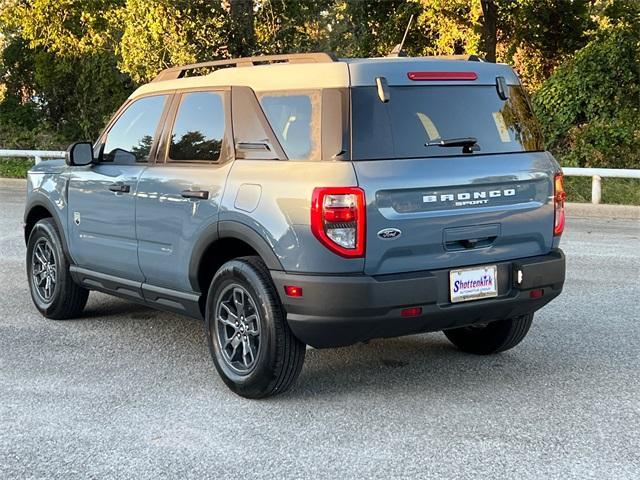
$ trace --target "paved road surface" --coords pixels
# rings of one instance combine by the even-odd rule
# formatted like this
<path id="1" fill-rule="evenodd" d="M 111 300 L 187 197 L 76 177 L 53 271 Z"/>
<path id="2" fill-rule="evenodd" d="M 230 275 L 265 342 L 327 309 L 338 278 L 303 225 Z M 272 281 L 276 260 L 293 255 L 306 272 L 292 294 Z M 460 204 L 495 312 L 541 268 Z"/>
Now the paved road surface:
<path id="1" fill-rule="evenodd" d="M 414 336 L 336 350 L 308 350 L 305 367 L 296 387 L 286 395 L 263 401 L 248 401 L 231 394 L 217 376 L 205 345 L 202 325 L 197 321 L 155 311 L 93 292 L 83 319 L 61 322 L 43 320 L 30 302 L 24 271 L 24 247 L 20 232 L 24 193 L 16 183 L 0 183 L 0 478 L 236 478 L 247 477 L 284 478 L 640 478 L 640 226 L 637 221 L 569 220 L 563 245 L 568 257 L 568 276 L 565 293 L 539 313 L 527 339 L 517 348 L 501 355 L 480 358 L 455 351 L 441 333 Z"/>

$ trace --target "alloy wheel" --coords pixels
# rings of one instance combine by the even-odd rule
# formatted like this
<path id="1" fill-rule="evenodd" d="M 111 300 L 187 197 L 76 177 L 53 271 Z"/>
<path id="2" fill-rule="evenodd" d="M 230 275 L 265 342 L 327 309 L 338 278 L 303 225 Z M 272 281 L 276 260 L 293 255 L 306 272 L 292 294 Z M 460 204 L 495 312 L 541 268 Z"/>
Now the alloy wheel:
<path id="1" fill-rule="evenodd" d="M 216 307 L 216 327 L 215 331 L 223 358 L 229 367 L 239 374 L 244 375 L 252 371 L 257 362 L 260 344 L 260 316 L 255 302 L 247 290 L 238 284 L 232 284 L 225 288 L 219 298 Z"/>
<path id="2" fill-rule="evenodd" d="M 48 302 L 52 299 L 55 289 L 57 281 L 57 268 L 55 256 L 50 242 L 45 238 L 41 238 L 35 243 L 32 254 L 32 267 L 31 274 L 33 284 L 38 295 L 43 301 Z"/>

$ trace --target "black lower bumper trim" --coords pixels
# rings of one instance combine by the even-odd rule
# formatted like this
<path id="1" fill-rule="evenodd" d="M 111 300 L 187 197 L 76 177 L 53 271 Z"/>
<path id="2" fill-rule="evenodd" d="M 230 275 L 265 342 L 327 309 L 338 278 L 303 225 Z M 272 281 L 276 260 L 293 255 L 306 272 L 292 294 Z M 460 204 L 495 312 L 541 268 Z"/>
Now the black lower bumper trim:
<path id="1" fill-rule="evenodd" d="M 426 271 L 373 277 L 364 275 L 348 276 L 295 274 L 272 270 L 272 277 L 287 313 L 288 322 L 294 333 L 301 341 L 318 348 L 349 345 L 375 338 L 390 337 L 446 329 L 507 318 L 536 311 L 561 293 L 565 277 L 565 258 L 561 250 L 557 249 L 546 255 L 497 263 L 498 271 L 498 296 L 493 298 L 453 304 L 449 300 L 449 270 Z M 294 285 L 302 288 L 303 296 L 298 298 L 289 297 L 284 294 L 284 285 Z M 402 309 L 415 306 L 423 308 L 420 316 L 405 318 L 400 313 Z M 531 298 L 529 291 L 543 289 L 541 298 Z"/>

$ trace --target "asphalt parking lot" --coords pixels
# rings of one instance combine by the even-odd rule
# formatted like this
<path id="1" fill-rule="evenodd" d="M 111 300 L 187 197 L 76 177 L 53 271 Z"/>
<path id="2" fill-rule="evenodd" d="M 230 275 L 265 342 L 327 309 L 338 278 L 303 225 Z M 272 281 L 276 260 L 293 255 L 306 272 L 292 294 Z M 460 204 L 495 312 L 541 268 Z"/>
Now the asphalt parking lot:
<path id="1" fill-rule="evenodd" d="M 440 333 L 377 341 L 344 349 L 307 351 L 306 363 L 297 385 L 285 395 L 262 401 L 249 401 L 233 395 L 219 379 L 210 360 L 201 322 L 153 310 L 93 292 L 83 318 L 60 322 L 44 320 L 31 304 L 24 269 L 24 245 L 21 228 L 24 190 L 20 184 L 0 180 L 0 478 L 317 478 L 640 478 L 640 221 L 570 218 L 562 245 L 568 257 L 568 277 L 563 295 L 539 312 L 527 339 L 514 350 L 492 357 L 477 357 L 457 352 Z"/>

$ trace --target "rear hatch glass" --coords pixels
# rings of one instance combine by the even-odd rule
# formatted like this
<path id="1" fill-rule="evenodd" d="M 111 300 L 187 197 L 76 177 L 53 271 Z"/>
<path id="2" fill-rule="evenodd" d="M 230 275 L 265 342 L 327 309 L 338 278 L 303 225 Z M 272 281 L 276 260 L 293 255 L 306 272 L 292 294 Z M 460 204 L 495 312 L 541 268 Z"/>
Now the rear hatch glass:
<path id="1" fill-rule="evenodd" d="M 376 87 L 357 87 L 352 89 L 352 153 L 359 186 L 364 189 L 367 206 L 365 273 L 372 275 L 495 264 L 502 261 L 545 254 L 552 248 L 554 212 L 551 199 L 555 164 L 549 153 L 543 152 L 538 127 L 521 87 L 510 86 L 508 100 L 501 99 L 494 85 L 474 86 L 421 86 L 391 87 L 388 103 L 380 101 Z M 465 154 L 463 145 L 441 147 L 424 144 L 463 138 L 474 138 L 474 152 Z M 389 239 L 384 233 L 392 229 L 396 235 Z"/>
<path id="2" fill-rule="evenodd" d="M 478 142 L 474 147 L 474 155 L 539 151 L 543 149 L 539 127 L 531 111 L 527 96 L 521 86 L 509 86 L 507 101 L 500 98 L 494 85 L 466 86 L 399 86 L 389 88 L 390 100 L 385 104 L 379 99 L 376 87 L 352 87 L 352 159 L 357 160 L 455 156 L 464 153 L 464 146 L 437 146 L 443 140 L 475 138 Z"/>

